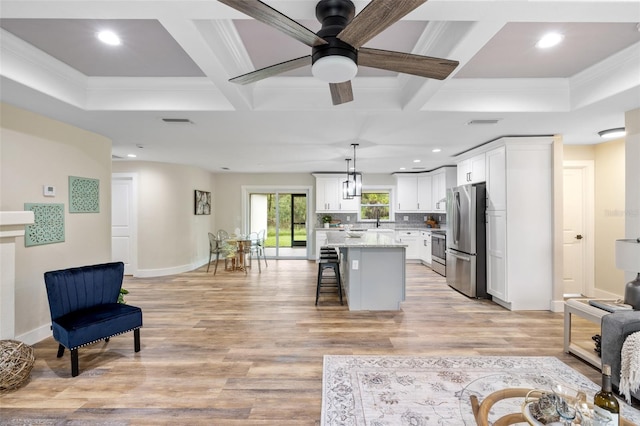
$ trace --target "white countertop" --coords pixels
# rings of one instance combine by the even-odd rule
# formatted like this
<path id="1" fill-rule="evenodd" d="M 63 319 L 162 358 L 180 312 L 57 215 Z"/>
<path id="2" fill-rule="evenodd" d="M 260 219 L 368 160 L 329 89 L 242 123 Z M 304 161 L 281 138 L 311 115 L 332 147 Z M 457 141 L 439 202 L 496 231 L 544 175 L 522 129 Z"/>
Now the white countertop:
<path id="1" fill-rule="evenodd" d="M 397 241 L 391 236 L 386 233 L 374 232 L 362 232 L 362 237 L 349 237 L 346 233 L 330 233 L 327 237 L 327 246 L 332 247 L 406 247 L 409 245 Z"/>

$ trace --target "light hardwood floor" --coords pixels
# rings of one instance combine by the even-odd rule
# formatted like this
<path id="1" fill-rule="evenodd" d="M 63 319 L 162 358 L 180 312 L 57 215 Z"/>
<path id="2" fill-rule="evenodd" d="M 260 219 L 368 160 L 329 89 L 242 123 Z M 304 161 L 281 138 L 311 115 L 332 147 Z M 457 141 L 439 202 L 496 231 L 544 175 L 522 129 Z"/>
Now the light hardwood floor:
<path id="1" fill-rule="evenodd" d="M 318 425 L 321 411 L 322 361 L 324 354 L 467 355 L 526 355 L 555 356 L 598 383 L 600 379 L 598 371 L 574 357 L 563 353 L 563 314 L 547 312 L 510 312 L 488 301 L 471 300 L 449 288 L 443 278 L 421 265 L 407 264 L 407 300 L 399 312 L 350 312 L 346 306 L 340 306 L 336 295 L 322 295 L 319 306 L 315 306 L 316 263 L 302 260 L 272 260 L 260 275 L 255 267 L 248 274 L 218 270 L 216 277 L 205 268 L 175 276 L 149 279 L 126 278 L 124 287 L 131 291 L 126 302 L 143 308 L 142 351 L 134 355 L 132 333 L 112 338 L 108 344 L 101 343 L 80 349 L 80 376 L 71 378 L 68 351 L 62 359 L 56 359 L 57 345 L 51 337 L 35 345 L 37 359 L 30 382 L 21 389 L 0 395 L 0 418 L 4 424 L 202 424 L 227 425 Z M 597 326 L 577 320 L 577 336 L 588 342 L 597 331 Z"/>

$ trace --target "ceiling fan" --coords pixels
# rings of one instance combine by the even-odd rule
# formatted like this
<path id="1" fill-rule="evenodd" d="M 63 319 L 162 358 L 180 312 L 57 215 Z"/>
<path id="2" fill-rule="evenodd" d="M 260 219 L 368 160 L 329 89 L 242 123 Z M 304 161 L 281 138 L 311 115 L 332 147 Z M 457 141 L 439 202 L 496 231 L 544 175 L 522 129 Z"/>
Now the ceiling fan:
<path id="1" fill-rule="evenodd" d="M 312 48 L 312 54 L 280 63 L 233 78 L 228 81 L 240 84 L 248 84 L 311 64 L 313 76 L 329 83 L 333 104 L 338 105 L 353 100 L 351 80 L 357 73 L 358 65 L 441 80 L 446 78 L 458 65 L 458 61 L 384 50 L 361 47 L 368 41 L 428 0 L 372 0 L 356 17 L 354 4 L 349 0 L 320 0 L 316 6 L 316 16 L 322 27 L 317 34 L 259 0 L 218 0 L 225 4 L 279 30 Z"/>

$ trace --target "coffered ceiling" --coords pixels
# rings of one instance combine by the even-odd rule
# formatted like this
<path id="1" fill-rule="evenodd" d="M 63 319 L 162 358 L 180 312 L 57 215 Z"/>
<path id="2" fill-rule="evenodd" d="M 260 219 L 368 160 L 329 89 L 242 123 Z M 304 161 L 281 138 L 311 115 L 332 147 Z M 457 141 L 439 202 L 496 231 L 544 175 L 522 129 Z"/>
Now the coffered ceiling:
<path id="1" fill-rule="evenodd" d="M 640 2 L 636 0 L 430 0 L 370 41 L 364 46 L 457 60 L 461 64 L 443 82 L 360 66 L 353 84 L 354 101 L 333 107 L 327 84 L 314 79 L 309 66 L 245 86 L 228 82 L 231 77 L 311 53 L 306 45 L 215 0 L 64 0 L 2 0 L 0 7 L 0 100 L 103 135 L 113 140 L 113 155 L 127 161 L 127 154 L 137 154 L 137 160 L 191 164 L 216 172 L 289 172 L 344 171 L 346 158 L 352 156 L 351 143 L 359 143 L 357 168 L 365 173 L 390 173 L 401 170 L 426 170 L 455 162 L 455 154 L 504 135 L 561 135 L 565 144 L 599 144 L 598 130 L 624 126 L 624 112 L 640 107 Z M 315 18 L 315 0 L 270 0 L 264 2 L 315 32 L 321 27 Z M 563 43 L 546 51 L 535 48 L 537 39 L 550 30 L 564 34 Z M 121 46 L 106 46 L 94 35 L 104 28 L 120 34 Z M 493 124 L 467 124 L 473 120 L 498 120 Z M 354 1 L 358 13 L 369 1 Z M 166 118 L 187 120 L 180 123 L 165 123 Z"/>

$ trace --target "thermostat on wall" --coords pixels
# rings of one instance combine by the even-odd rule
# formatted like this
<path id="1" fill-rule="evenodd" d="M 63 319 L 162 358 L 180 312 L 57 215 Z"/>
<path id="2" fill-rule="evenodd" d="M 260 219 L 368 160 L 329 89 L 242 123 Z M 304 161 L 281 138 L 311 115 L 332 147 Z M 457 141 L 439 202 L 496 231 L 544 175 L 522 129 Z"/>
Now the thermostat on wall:
<path id="1" fill-rule="evenodd" d="M 52 197 L 55 196 L 55 186 L 45 185 L 43 187 L 43 195 L 46 196 Z"/>

